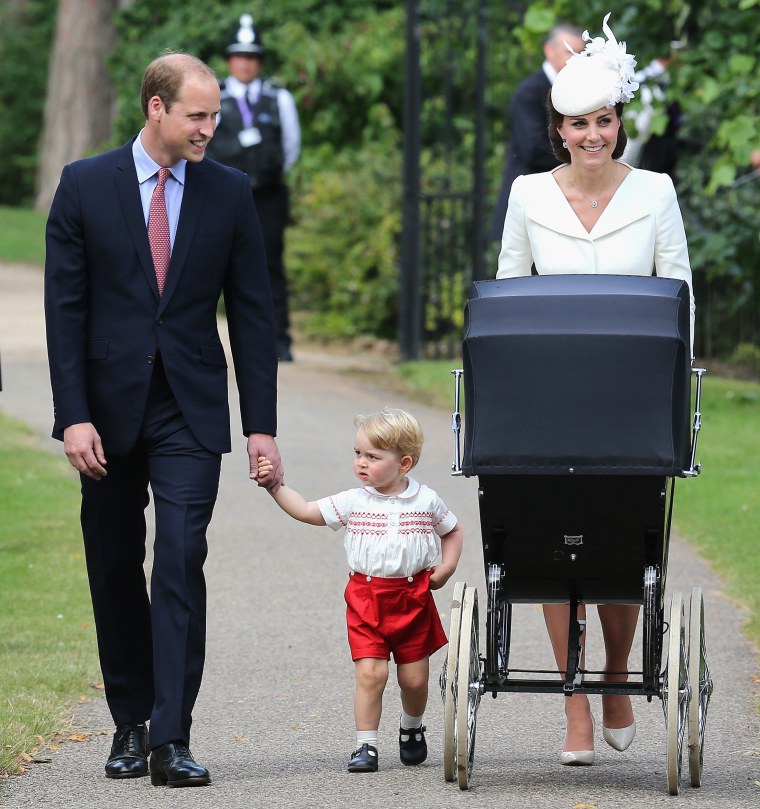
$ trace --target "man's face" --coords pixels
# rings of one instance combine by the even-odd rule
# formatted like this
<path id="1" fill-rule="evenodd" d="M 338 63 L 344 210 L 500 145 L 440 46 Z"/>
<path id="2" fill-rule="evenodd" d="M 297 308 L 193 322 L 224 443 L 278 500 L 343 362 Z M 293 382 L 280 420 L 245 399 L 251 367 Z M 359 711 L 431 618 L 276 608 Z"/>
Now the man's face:
<path id="1" fill-rule="evenodd" d="M 573 54 L 566 48 L 565 41 L 577 54 L 584 50 L 586 44 L 582 38 L 566 32 L 553 41 L 547 42 L 544 47 L 545 58 L 556 71 L 559 71 Z"/>
<path id="2" fill-rule="evenodd" d="M 233 54 L 228 57 L 228 67 L 230 75 L 239 81 L 244 84 L 248 84 L 255 80 L 261 71 L 261 57 L 248 54 Z"/>
<path id="3" fill-rule="evenodd" d="M 213 136 L 216 126 L 216 117 L 220 107 L 220 91 L 217 83 L 213 78 L 190 74 L 185 80 L 176 100 L 167 111 L 162 100 L 156 96 L 149 103 L 151 121 L 154 125 L 155 139 L 155 147 L 160 153 L 160 159 L 156 155 L 150 154 L 161 165 L 170 166 L 183 159 L 193 162 L 200 162 L 204 157 L 207 144 Z"/>

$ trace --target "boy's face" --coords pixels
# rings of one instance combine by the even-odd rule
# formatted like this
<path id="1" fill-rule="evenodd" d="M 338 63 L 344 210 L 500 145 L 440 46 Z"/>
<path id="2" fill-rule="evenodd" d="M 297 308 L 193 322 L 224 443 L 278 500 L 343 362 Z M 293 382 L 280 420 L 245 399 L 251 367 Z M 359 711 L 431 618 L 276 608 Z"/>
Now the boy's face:
<path id="1" fill-rule="evenodd" d="M 401 456 L 397 451 L 389 449 L 379 449 L 372 445 L 363 429 L 358 429 L 355 440 L 353 470 L 363 485 L 372 487 L 383 494 L 401 484 L 411 465 L 411 456 Z"/>

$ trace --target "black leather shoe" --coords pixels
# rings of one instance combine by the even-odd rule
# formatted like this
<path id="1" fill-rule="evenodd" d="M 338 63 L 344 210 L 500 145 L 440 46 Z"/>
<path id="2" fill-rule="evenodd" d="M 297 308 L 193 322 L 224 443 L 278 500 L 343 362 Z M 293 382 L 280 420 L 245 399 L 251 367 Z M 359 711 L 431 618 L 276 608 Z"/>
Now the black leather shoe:
<path id="1" fill-rule="evenodd" d="M 114 736 L 110 755 L 105 766 L 105 773 L 107 778 L 132 778 L 146 776 L 148 772 L 148 728 L 144 725 L 126 725 L 118 726 Z"/>
<path id="2" fill-rule="evenodd" d="M 204 767 L 196 763 L 188 747 L 183 742 L 171 742 L 160 746 L 152 751 L 150 757 L 150 775 L 152 785 L 157 786 L 179 787 L 208 785 L 211 781 L 209 771 Z"/>
<path id="3" fill-rule="evenodd" d="M 378 768 L 378 752 L 376 747 L 365 743 L 353 753 L 349 761 L 348 768 L 348 772 L 375 772 Z"/>
<path id="4" fill-rule="evenodd" d="M 424 762 L 427 756 L 427 747 L 424 735 L 426 728 L 422 725 L 420 728 L 412 729 L 406 729 L 400 726 L 399 737 L 400 758 L 403 764 L 408 765 L 416 765 Z"/>

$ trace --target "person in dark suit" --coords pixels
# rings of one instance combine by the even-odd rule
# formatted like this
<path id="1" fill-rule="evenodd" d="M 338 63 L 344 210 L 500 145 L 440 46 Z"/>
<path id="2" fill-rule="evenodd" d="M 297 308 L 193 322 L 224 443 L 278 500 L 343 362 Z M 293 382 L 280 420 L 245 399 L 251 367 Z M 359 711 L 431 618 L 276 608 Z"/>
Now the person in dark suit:
<path id="1" fill-rule="evenodd" d="M 277 359 L 272 301 L 263 244 L 247 175 L 203 158 L 214 131 L 221 96 L 214 72 L 198 59 L 184 54 L 167 54 L 153 61 L 145 71 L 140 95 L 146 125 L 122 148 L 65 166 L 50 212 L 46 231 L 45 310 L 56 436 L 82 479 L 81 522 L 106 698 L 117 729 L 105 772 L 110 779 L 150 775 L 153 785 L 190 786 L 209 784 L 209 771 L 195 761 L 189 749 L 190 726 L 204 666 L 206 599 L 203 565 L 207 552 L 206 533 L 217 495 L 222 454 L 231 451 L 226 355 L 217 328 L 217 303 L 223 291 L 252 478 L 260 455 L 275 455 L 277 475 L 268 488 L 277 489 L 283 477 L 275 440 Z M 144 572 L 148 486 L 153 494 L 156 525 L 149 599 Z M 164 280 L 159 254 L 162 234 L 171 256 Z M 166 177 L 160 204 L 156 186 Z"/>
<path id="2" fill-rule="evenodd" d="M 572 53 L 566 48 L 565 41 L 576 52 L 582 51 L 585 45 L 580 28 L 561 22 L 549 31 L 543 45 L 544 61 L 540 70 L 531 75 L 518 85 L 510 103 L 510 122 L 511 138 L 508 150 L 508 158 L 492 220 L 489 238 L 501 242 L 509 195 L 513 181 L 517 176 L 548 171 L 556 167 L 559 163 L 552 150 L 547 131 L 548 122 L 547 97 L 555 77 Z"/>

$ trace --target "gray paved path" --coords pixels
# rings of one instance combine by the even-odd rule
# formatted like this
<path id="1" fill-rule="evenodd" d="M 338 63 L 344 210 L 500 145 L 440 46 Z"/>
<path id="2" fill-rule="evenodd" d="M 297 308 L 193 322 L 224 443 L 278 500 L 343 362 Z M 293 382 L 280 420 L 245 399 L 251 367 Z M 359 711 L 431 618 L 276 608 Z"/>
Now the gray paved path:
<path id="1" fill-rule="evenodd" d="M 345 637 L 342 591 L 347 573 L 340 534 L 293 522 L 247 480 L 242 438 L 223 464 L 221 493 L 210 531 L 208 661 L 196 712 L 192 747 L 196 757 L 210 768 L 214 782 L 209 788 L 174 790 L 152 788 L 147 778 L 115 783 L 102 777 L 113 728 L 102 698 L 73 708 L 74 729 L 88 736 L 84 743 L 66 742 L 50 752 L 51 763 L 32 766 L 0 787 L 0 808 L 121 809 L 168 807 L 243 809 L 250 807 L 415 807 L 530 807 L 534 809 L 567 809 L 588 805 L 600 809 L 645 809 L 657 805 L 756 809 L 760 801 L 760 717 L 752 709 L 757 696 L 758 659 L 739 631 L 741 614 L 725 596 L 720 582 L 682 541 L 672 540 L 668 586 L 688 592 L 693 584 L 705 591 L 708 652 L 717 687 L 709 711 L 703 788 L 692 789 L 685 778 L 680 798 L 666 795 L 665 727 L 660 700 L 633 702 L 640 734 L 624 755 L 607 747 L 597 733 L 597 766 L 570 769 L 557 764 L 564 731 L 560 696 L 504 695 L 480 703 L 472 789 L 465 793 L 442 779 L 442 708 L 436 683 L 444 652 L 435 655 L 427 720 L 430 756 L 420 768 L 403 768 L 396 753 L 398 694 L 393 678 L 386 695 L 380 742 L 381 771 L 373 775 L 349 775 L 344 766 L 353 743 L 352 702 L 353 675 Z M 280 445 L 289 482 L 312 499 L 351 486 L 352 415 L 392 403 L 410 407 L 420 419 L 428 439 L 416 476 L 439 491 L 466 528 L 466 548 L 456 577 L 484 591 L 475 481 L 450 478 L 451 446 L 450 416 L 383 391 L 380 364 L 375 388 L 336 372 L 333 358 L 297 347 L 297 362 L 280 368 Z M 29 422 L 40 435 L 41 445 L 58 452 L 61 446 L 49 439 L 50 401 L 40 319 L 42 283 L 39 269 L 0 267 L 0 346 L 5 390 L 0 395 L 0 408 Z M 526 666 L 547 667 L 550 653 L 539 606 L 516 607 L 512 658 Z M 589 666 L 601 668 L 598 622 L 590 610 Z M 436 597 L 446 626 L 453 581 Z M 710 486 L 709 462 L 702 478 L 679 485 Z M 591 702 L 600 725 L 599 697 Z"/>

